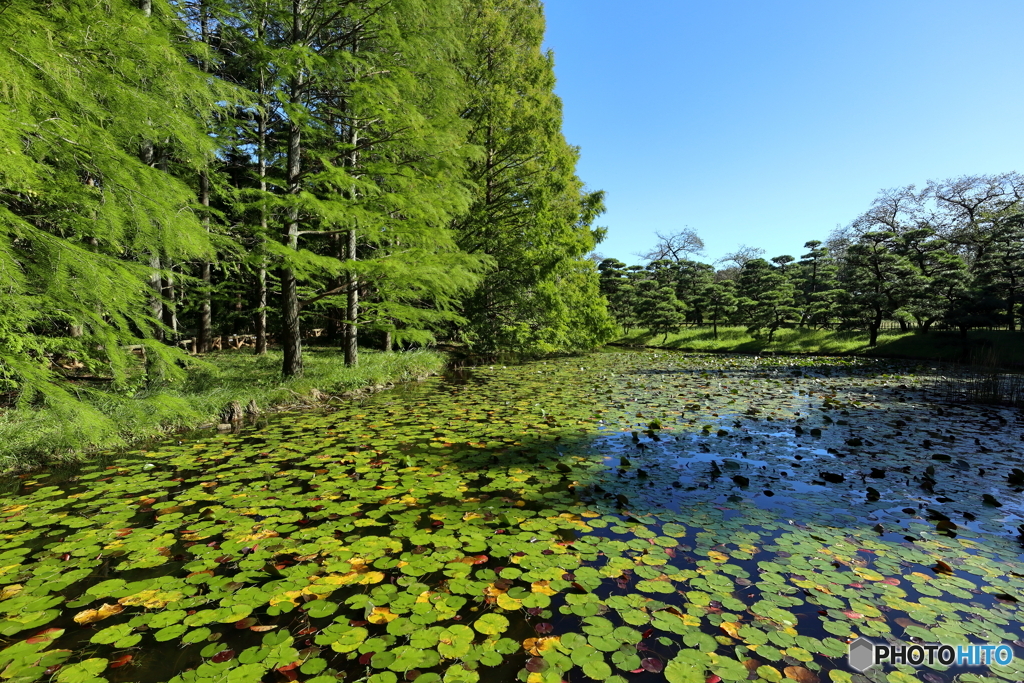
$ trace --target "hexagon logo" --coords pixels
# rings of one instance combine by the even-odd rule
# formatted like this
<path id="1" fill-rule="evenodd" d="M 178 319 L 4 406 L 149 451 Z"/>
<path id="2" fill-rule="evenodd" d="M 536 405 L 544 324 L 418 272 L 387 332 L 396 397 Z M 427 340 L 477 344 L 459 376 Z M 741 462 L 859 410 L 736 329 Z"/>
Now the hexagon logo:
<path id="1" fill-rule="evenodd" d="M 858 671 L 863 671 L 875 664 L 874 651 L 875 647 L 873 642 L 863 637 L 860 637 L 849 644 L 848 659 L 848 663 L 850 667 Z"/>

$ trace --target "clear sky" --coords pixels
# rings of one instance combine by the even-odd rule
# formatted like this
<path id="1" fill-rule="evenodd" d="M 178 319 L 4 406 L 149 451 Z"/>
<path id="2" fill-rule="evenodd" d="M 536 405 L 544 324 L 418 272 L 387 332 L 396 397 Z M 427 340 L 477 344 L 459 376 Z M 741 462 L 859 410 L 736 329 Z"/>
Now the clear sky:
<path id="1" fill-rule="evenodd" d="M 851 3 L 826 0 L 546 0 L 547 47 L 555 51 L 557 92 L 564 101 L 564 132 L 569 142 L 582 148 L 578 173 L 590 188 L 606 190 L 607 213 L 597 223 L 610 229 L 598 252 L 631 263 L 655 242 L 654 232 L 691 227 L 704 239 L 710 261 L 744 244 L 765 248 L 767 258 L 785 253 L 800 257 L 805 241 L 822 238 L 866 210 L 879 190 L 964 175 L 1024 171 L 1024 3 L 1019 0 L 860 0 Z"/>

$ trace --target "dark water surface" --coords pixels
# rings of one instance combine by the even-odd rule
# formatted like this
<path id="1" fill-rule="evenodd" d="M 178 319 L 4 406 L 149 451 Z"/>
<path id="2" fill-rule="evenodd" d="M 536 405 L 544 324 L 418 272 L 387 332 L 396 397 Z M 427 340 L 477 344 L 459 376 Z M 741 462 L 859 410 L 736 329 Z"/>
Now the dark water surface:
<path id="1" fill-rule="evenodd" d="M 327 414 L 285 414 L 264 427 L 227 435 L 205 434 L 99 460 L 71 472 L 51 472 L 9 481 L 0 513 L 0 677 L 9 681 L 265 681 L 573 682 L 858 681 L 1024 681 L 1024 659 L 1002 667 L 877 666 L 859 675 L 846 664 L 847 642 L 861 635 L 879 643 L 1012 643 L 1021 658 L 1024 572 L 1017 526 L 1024 523 L 1024 423 L 1017 409 L 943 404 L 927 390 L 929 369 L 906 364 L 828 358 L 788 359 L 647 353 L 608 353 L 508 367 L 485 367 L 396 389 Z"/>

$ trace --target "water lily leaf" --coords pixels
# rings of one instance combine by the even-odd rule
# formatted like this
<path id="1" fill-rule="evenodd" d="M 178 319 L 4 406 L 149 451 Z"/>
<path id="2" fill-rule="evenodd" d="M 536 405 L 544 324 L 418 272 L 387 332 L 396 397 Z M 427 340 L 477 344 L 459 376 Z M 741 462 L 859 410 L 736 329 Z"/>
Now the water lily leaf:
<path id="1" fill-rule="evenodd" d="M 583 673 L 590 678 L 596 680 L 604 680 L 608 678 L 612 675 L 612 669 L 607 663 L 600 659 L 589 659 L 582 666 Z"/>
<path id="2" fill-rule="evenodd" d="M 181 638 L 181 642 L 186 645 L 200 642 L 207 639 L 211 634 L 211 629 L 202 626 L 201 628 L 195 629 L 186 634 Z"/>
<path id="3" fill-rule="evenodd" d="M 399 615 L 392 613 L 389 607 L 373 607 L 370 611 L 366 618 L 366 620 L 373 624 L 386 624 L 398 618 Z"/>
<path id="4" fill-rule="evenodd" d="M 800 683 L 819 683 L 819 679 L 817 675 L 804 667 L 798 666 L 789 666 L 784 668 L 784 674 L 786 678 L 791 679 Z"/>
<path id="5" fill-rule="evenodd" d="M 58 671 L 56 680 L 60 683 L 91 683 L 97 679 L 98 674 L 107 668 L 108 660 L 101 658 L 90 658 L 83 661 L 62 668 Z"/>
<path id="6" fill-rule="evenodd" d="M 336 652 L 342 653 L 351 652 L 357 649 L 366 639 L 368 635 L 368 631 L 362 627 L 352 627 L 339 634 L 330 644 L 331 648 Z"/>
<path id="7" fill-rule="evenodd" d="M 707 661 L 703 653 L 698 652 L 692 651 L 682 651 L 666 664 L 663 672 L 667 683 L 704 683 Z"/>
<path id="8" fill-rule="evenodd" d="M 496 635 L 504 632 L 509 627 L 509 620 L 503 616 L 495 614 L 485 614 L 474 622 L 473 627 L 481 633 L 488 635 Z"/>
<path id="9" fill-rule="evenodd" d="M 83 625 L 91 624 L 119 613 L 123 611 L 124 607 L 116 604 L 105 604 L 97 609 L 90 609 L 84 610 L 75 615 L 74 620 L 77 623 Z"/>
<path id="10" fill-rule="evenodd" d="M 460 658 L 467 654 L 470 650 L 474 635 L 472 629 L 464 625 L 453 625 L 442 630 L 439 634 L 438 652 L 442 657 L 452 659 Z"/>
<path id="11" fill-rule="evenodd" d="M 454 664 L 446 670 L 443 679 L 444 683 L 477 683 L 479 676 L 478 672 L 466 668 L 461 664 Z"/>

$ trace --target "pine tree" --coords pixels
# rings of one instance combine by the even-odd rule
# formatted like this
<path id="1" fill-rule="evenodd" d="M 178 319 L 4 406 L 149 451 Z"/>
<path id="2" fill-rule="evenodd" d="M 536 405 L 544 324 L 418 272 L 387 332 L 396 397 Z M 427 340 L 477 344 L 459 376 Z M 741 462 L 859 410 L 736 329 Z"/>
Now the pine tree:
<path id="1" fill-rule="evenodd" d="M 714 339 L 718 339 L 718 327 L 721 322 L 728 321 L 737 309 L 737 299 L 734 293 L 735 282 L 731 280 L 722 280 L 712 284 L 707 293 L 707 314 L 712 323 Z"/>
<path id="2" fill-rule="evenodd" d="M 686 304 L 688 311 L 687 316 L 689 321 L 699 326 L 704 324 L 709 317 L 713 294 L 715 272 L 714 267 L 709 264 L 691 260 L 679 260 L 675 267 L 675 289 L 677 298 Z"/>
<path id="3" fill-rule="evenodd" d="M 768 341 L 772 342 L 776 331 L 785 323 L 798 315 L 798 310 L 795 306 L 795 287 L 792 280 L 786 273 L 785 267 L 774 267 L 763 259 L 757 258 L 748 261 L 744 264 L 736 281 L 737 307 L 738 316 L 748 324 L 748 331 L 753 334 L 757 334 L 763 329 L 768 329 Z"/>
<path id="4" fill-rule="evenodd" d="M 950 252 L 948 241 L 938 236 L 932 228 L 926 226 L 904 232 L 896 238 L 893 248 L 896 253 L 906 258 L 916 270 L 916 276 L 908 281 L 914 288 L 905 292 L 907 299 L 904 309 L 915 320 L 918 331 L 927 332 L 932 325 L 943 318 L 952 301 L 957 300 L 971 287 L 970 276 L 966 264 L 961 256 Z"/>
<path id="5" fill-rule="evenodd" d="M 639 321 L 652 335 L 663 334 L 662 344 L 666 341 L 669 334 L 678 331 L 685 322 L 686 316 L 686 305 L 677 299 L 674 291 L 671 286 L 661 284 L 653 277 L 642 282 L 639 288 L 639 309 L 637 315 Z"/>
<path id="6" fill-rule="evenodd" d="M 863 234 L 856 243 L 847 248 L 840 275 L 840 281 L 843 292 L 842 300 L 845 316 L 854 324 L 869 331 L 869 346 L 877 346 L 877 337 L 883 321 L 893 316 L 909 301 L 911 293 L 918 287 L 918 275 L 910 260 L 894 251 L 896 235 L 893 231 L 876 231 Z"/>
<path id="7" fill-rule="evenodd" d="M 979 284 L 988 293 L 1002 299 L 1003 319 L 1012 332 L 1018 329 L 1018 318 L 1024 318 L 1024 233 L 1024 216 L 1019 205 L 1012 205 L 1002 211 L 983 216 L 987 234 L 986 247 L 982 256 L 975 262 L 973 270 Z"/>
<path id="8" fill-rule="evenodd" d="M 838 299 L 841 293 L 837 279 L 838 267 L 828 248 L 816 239 L 804 243 L 804 248 L 809 250 L 796 264 L 797 271 L 794 277 L 794 281 L 797 287 L 797 297 L 796 306 L 800 310 L 799 325 L 829 326 L 838 311 Z"/>

